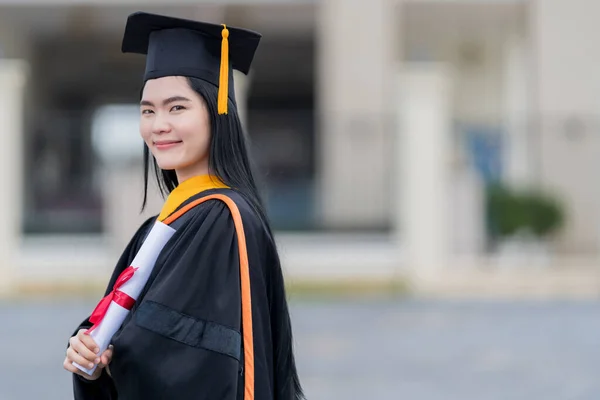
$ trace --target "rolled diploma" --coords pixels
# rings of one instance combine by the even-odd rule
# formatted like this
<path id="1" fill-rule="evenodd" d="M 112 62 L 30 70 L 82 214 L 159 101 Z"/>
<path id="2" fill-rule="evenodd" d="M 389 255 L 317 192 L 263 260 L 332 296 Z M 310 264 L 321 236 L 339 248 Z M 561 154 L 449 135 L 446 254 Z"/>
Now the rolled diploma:
<path id="1" fill-rule="evenodd" d="M 119 290 L 125 293 L 136 300 L 144 287 L 153 269 L 159 255 L 165 245 L 175 232 L 173 228 L 161 222 L 157 221 L 152 228 L 130 265 L 137 269 L 133 275 Z M 101 354 L 106 350 L 113 336 L 120 327 L 127 315 L 129 311 L 112 301 L 103 319 L 100 323 L 90 334 L 98 346 Z M 92 375 L 96 367 L 89 369 L 73 362 L 76 367 L 87 374 Z"/>

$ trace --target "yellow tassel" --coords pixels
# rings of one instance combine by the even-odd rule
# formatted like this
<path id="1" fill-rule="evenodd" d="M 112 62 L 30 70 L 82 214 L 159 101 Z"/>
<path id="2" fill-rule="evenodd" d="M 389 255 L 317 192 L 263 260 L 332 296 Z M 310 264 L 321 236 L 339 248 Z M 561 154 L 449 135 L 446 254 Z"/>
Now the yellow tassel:
<path id="1" fill-rule="evenodd" d="M 223 25 L 222 35 L 221 56 L 220 73 L 218 95 L 218 114 L 227 114 L 228 96 L 228 84 L 229 60 L 228 62 L 229 51 L 228 40 L 229 32 L 225 24 L 221 24 Z"/>

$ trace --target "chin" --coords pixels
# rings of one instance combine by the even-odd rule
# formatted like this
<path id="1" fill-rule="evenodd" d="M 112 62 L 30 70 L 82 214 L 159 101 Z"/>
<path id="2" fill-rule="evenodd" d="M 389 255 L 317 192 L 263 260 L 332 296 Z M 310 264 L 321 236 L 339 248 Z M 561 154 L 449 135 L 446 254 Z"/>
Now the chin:
<path id="1" fill-rule="evenodd" d="M 181 163 L 175 162 L 171 160 L 164 160 L 156 159 L 158 165 L 160 169 L 165 170 L 175 170 L 181 167 Z"/>

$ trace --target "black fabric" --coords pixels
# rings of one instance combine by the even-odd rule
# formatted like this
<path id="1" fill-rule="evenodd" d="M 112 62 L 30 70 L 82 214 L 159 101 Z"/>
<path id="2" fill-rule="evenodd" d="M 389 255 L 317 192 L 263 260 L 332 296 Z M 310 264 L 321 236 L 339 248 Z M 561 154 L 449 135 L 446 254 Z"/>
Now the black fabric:
<path id="1" fill-rule="evenodd" d="M 147 54 L 144 81 L 165 76 L 185 76 L 199 78 L 219 87 L 219 82 L 221 58 L 222 25 L 208 23 L 141 12 L 135 12 L 128 17 L 123 38 L 122 49 L 123 53 Z M 261 37 L 259 33 L 239 28 L 226 26 L 229 32 L 228 42 L 229 46 L 229 98 L 235 103 L 232 68 L 238 70 L 244 74 L 248 73 Z"/>
<path id="2" fill-rule="evenodd" d="M 227 206 L 221 200 L 208 200 L 189 211 L 159 256 L 155 266 L 138 300 L 113 338 L 114 354 L 110 367 L 112 379 L 106 375 L 100 380 L 91 382 L 79 377 L 73 379 L 75 400 L 157 400 L 161 399 L 194 400 L 243 400 L 244 374 L 239 362 L 231 355 L 184 343 L 204 340 L 205 347 L 215 347 L 217 342 L 227 342 L 227 330 L 211 329 L 212 333 L 203 339 L 190 332 L 183 341 L 173 340 L 170 335 L 181 335 L 174 329 L 164 336 L 139 325 L 137 314 L 147 312 L 148 307 L 163 307 L 199 321 L 210 321 L 215 324 L 243 334 L 241 322 L 241 305 L 239 255 L 237 237 L 232 216 Z M 274 399 L 272 310 L 277 308 L 271 302 L 271 271 L 276 265 L 271 258 L 271 244 L 259 218 L 241 195 L 231 189 L 217 189 L 198 194 L 191 201 L 211 193 L 227 194 L 237 205 L 243 221 L 250 269 L 251 296 L 252 302 L 255 400 Z M 107 293 L 118 276 L 132 261 L 154 220 L 150 219 L 139 229 L 119 260 L 107 288 Z M 90 326 L 87 318 L 81 326 Z"/>
<path id="3" fill-rule="evenodd" d="M 168 307 L 152 301 L 145 301 L 135 314 L 135 321 L 137 325 L 144 328 L 190 346 L 202 348 L 226 355 L 240 361 L 241 337 L 239 332 L 219 324 L 184 315 Z"/>
<path id="4" fill-rule="evenodd" d="M 95 400 L 118 399 L 116 389 L 111 378 L 105 369 L 103 369 L 98 380 L 90 381 L 76 374 L 73 374 L 74 392 L 74 398 L 78 399 Z"/>

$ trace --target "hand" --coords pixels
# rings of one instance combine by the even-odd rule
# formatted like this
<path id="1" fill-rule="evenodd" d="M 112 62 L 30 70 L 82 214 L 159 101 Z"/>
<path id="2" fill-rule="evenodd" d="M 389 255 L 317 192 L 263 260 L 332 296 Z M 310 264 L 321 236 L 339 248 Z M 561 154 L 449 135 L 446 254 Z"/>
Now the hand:
<path id="1" fill-rule="evenodd" d="M 80 329 L 76 335 L 70 338 L 70 345 L 66 353 L 66 357 L 63 363 L 63 367 L 68 371 L 75 373 L 89 380 L 95 380 L 100 377 L 103 368 L 107 367 L 111 361 L 113 352 L 113 347 L 112 345 L 99 356 L 99 348 L 91 336 L 85 333 L 87 329 Z M 92 368 L 94 364 L 98 365 L 91 376 L 80 370 L 72 364 L 74 362 L 86 368 Z"/>

